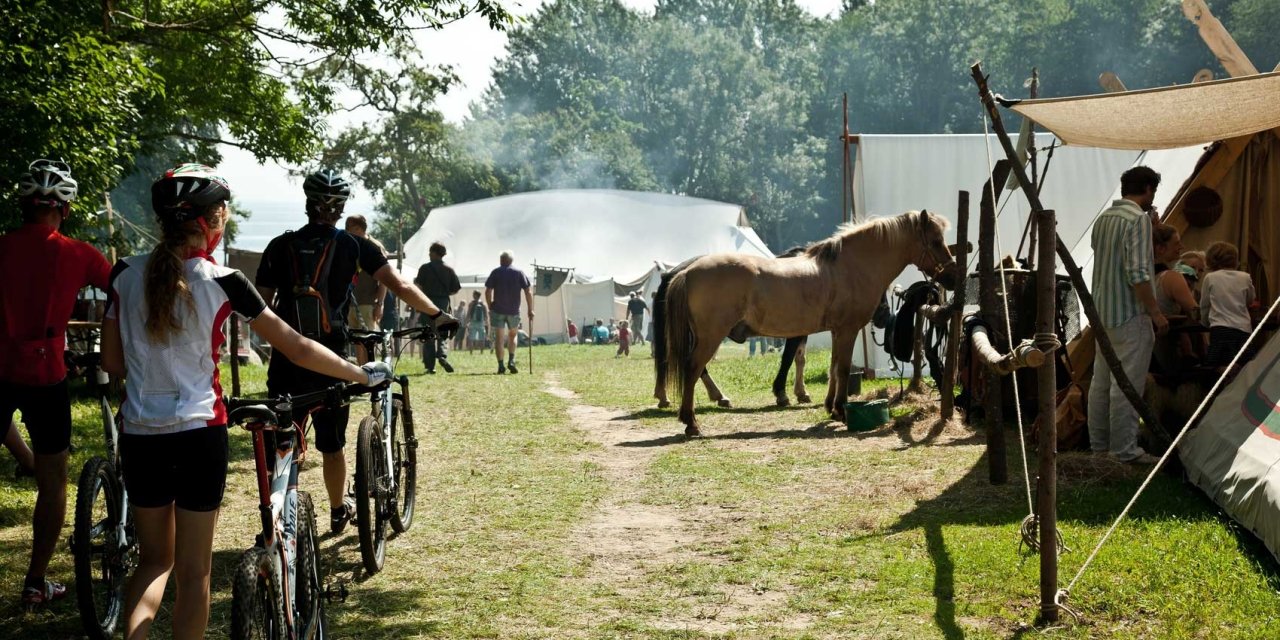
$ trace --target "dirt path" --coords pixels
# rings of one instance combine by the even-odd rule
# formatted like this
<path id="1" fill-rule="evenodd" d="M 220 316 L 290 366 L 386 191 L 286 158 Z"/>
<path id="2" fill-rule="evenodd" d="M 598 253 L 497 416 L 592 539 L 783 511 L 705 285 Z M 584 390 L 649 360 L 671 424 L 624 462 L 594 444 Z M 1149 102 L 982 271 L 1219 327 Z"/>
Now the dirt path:
<path id="1" fill-rule="evenodd" d="M 621 444 L 651 439 L 655 434 L 623 416 L 627 414 L 581 403 L 575 393 L 560 386 L 554 375 L 547 375 L 545 392 L 571 402 L 568 411 L 575 427 L 600 448 L 586 457 L 600 468 L 611 489 L 597 506 L 597 512 L 583 523 L 574 536 L 576 551 L 591 563 L 585 579 L 623 595 L 636 595 L 655 586 L 648 576 L 670 566 L 693 560 L 705 563 L 724 562 L 713 550 L 733 537 L 734 531 L 744 526 L 744 518 L 720 507 L 682 508 L 643 504 L 640 499 L 647 469 L 662 449 L 658 447 L 628 447 Z M 743 627 L 748 617 L 759 618 L 776 611 L 780 616 L 788 597 L 784 591 L 729 585 L 713 606 L 687 608 L 667 607 L 657 618 L 645 621 L 654 627 L 706 633 L 727 633 Z M 787 627 L 802 628 L 809 625 L 802 615 L 790 614 L 796 619 L 783 622 Z M 681 594 L 649 594 L 677 600 Z"/>

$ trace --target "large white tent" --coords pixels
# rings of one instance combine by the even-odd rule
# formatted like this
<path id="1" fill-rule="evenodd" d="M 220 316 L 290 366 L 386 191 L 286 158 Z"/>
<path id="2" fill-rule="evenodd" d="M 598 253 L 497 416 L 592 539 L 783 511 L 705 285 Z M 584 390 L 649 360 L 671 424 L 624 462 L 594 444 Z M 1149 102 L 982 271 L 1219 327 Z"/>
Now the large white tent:
<path id="1" fill-rule="evenodd" d="M 536 314 L 533 335 L 552 341 L 561 340 L 566 318 L 579 322 L 623 317 L 626 298 L 619 295 L 619 282 L 649 294 L 656 284 L 655 268 L 704 254 L 734 252 L 770 257 L 774 255 L 750 226 L 741 206 L 697 198 L 665 194 L 596 189 L 567 189 L 523 193 L 437 208 L 405 244 L 404 272 L 411 275 L 426 261 L 429 244 L 441 241 L 449 250 L 445 261 L 454 268 L 463 282 L 481 286 L 490 271 L 497 266 L 500 252 L 512 251 L 516 265 L 534 279 L 534 264 L 573 270 L 573 275 L 556 295 L 535 298 Z"/>
<path id="2" fill-rule="evenodd" d="M 971 192 L 969 238 L 976 255 L 979 199 L 989 172 L 989 164 L 1004 156 L 996 137 L 979 134 L 939 135 L 861 135 L 858 142 L 854 178 L 855 206 L 860 217 L 890 216 L 909 210 L 928 209 L 956 223 L 958 190 Z M 1040 164 L 1049 166 L 1043 177 L 1042 200 L 1056 209 L 1060 236 L 1071 247 L 1083 237 L 1119 183 L 1120 174 L 1134 164 L 1140 152 L 1076 147 L 1057 147 L 1050 162 L 1046 152 L 1040 151 Z M 1031 210 L 1021 191 L 1006 191 L 999 205 L 998 230 L 1000 255 L 1016 254 Z M 881 374 L 889 373 L 890 355 L 873 343 L 870 347 L 869 365 Z M 894 283 L 904 288 L 925 276 L 910 265 Z M 1051 134 L 1036 135 L 1036 147 L 1043 150 L 1056 140 Z M 862 362 L 863 347 L 859 343 L 854 350 L 854 362 Z M 955 226 L 948 233 L 948 241 L 955 241 Z"/>

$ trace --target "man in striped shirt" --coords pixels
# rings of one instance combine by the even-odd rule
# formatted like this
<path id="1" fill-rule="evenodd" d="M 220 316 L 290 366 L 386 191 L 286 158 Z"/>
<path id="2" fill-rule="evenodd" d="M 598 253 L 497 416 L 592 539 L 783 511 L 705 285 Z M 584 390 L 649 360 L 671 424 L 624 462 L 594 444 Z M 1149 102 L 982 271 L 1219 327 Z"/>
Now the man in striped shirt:
<path id="1" fill-rule="evenodd" d="M 1091 243 L 1094 254 L 1092 292 L 1103 327 L 1094 327 L 1095 331 L 1106 331 L 1125 373 L 1139 394 L 1143 393 L 1156 333 L 1164 333 L 1169 323 L 1157 306 L 1152 285 L 1154 265 L 1151 219 L 1148 215 L 1160 180 L 1159 174 L 1148 167 L 1136 166 L 1121 175 L 1121 198 L 1099 216 L 1092 231 Z M 1095 357 L 1092 382 L 1088 400 L 1088 423 L 1091 448 L 1094 453 L 1110 454 L 1121 461 L 1136 464 L 1153 464 L 1157 460 L 1137 445 L 1138 416 L 1116 384 L 1099 348 Z"/>

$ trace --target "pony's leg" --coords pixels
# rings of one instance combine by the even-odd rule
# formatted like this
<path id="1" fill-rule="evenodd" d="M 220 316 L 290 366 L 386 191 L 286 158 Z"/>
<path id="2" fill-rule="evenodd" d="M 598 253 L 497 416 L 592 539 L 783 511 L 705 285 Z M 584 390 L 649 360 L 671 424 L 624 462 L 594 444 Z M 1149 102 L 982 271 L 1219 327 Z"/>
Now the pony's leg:
<path id="1" fill-rule="evenodd" d="M 788 406 L 790 402 L 785 390 L 785 383 L 792 364 L 795 359 L 800 343 L 800 338 L 788 338 L 781 357 L 778 372 L 772 384 L 772 388 L 777 406 L 782 407 Z"/>
<path id="2" fill-rule="evenodd" d="M 848 379 L 851 366 L 853 348 L 857 334 L 856 330 L 837 333 L 833 333 L 832 359 L 835 378 L 830 381 L 828 395 L 830 404 L 828 408 L 833 419 L 843 421 L 845 417 L 844 405 L 847 394 Z"/>
<path id="3" fill-rule="evenodd" d="M 699 373 L 696 377 L 691 375 L 686 379 L 681 397 L 681 404 L 679 412 L 679 419 L 686 425 L 685 434 L 692 437 L 700 436 L 701 434 L 694 412 L 694 394 L 697 382 L 706 371 L 706 367 L 714 355 L 723 336 L 713 340 L 700 340 L 694 348 L 691 360 L 691 370 Z"/>
<path id="4" fill-rule="evenodd" d="M 807 393 L 804 380 L 807 346 L 807 337 L 802 338 L 795 353 L 795 369 L 794 394 L 798 403 L 808 403 L 812 400 Z"/>
<path id="5" fill-rule="evenodd" d="M 655 384 L 653 395 L 658 401 L 658 409 L 668 408 L 670 404 L 667 394 L 666 387 L 666 368 L 665 364 L 659 364 L 656 369 Z"/>
<path id="6" fill-rule="evenodd" d="M 700 378 L 709 395 L 709 398 L 719 406 L 725 408 L 733 407 L 731 401 L 721 390 L 710 375 L 708 370 L 704 369 Z"/>

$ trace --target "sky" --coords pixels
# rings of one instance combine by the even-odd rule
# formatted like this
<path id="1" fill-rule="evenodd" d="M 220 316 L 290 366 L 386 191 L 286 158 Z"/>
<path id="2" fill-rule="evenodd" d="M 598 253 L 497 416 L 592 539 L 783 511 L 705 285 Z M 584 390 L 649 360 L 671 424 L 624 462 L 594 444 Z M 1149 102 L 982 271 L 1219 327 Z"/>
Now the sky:
<path id="1" fill-rule="evenodd" d="M 490 81 L 493 64 L 505 53 L 507 38 L 504 33 L 490 30 L 486 21 L 478 16 L 472 16 L 437 31 L 425 31 L 418 41 L 425 63 L 452 65 L 462 82 L 438 100 L 436 106 L 450 122 L 461 123 L 470 114 L 469 105 L 480 98 Z M 301 180 L 288 176 L 287 169 L 275 163 L 260 165 L 250 153 L 224 144 L 220 149 L 224 159 L 218 170 L 231 184 L 237 203 L 250 211 L 277 210 L 291 202 L 301 211 Z M 829 16 L 839 10 L 840 0 L 798 0 L 799 5 L 817 16 Z M 530 16 L 543 4 L 542 0 L 522 0 L 507 7 L 518 16 Z M 373 202 L 357 193 L 347 209 L 354 213 L 372 213 Z M 361 117 L 358 112 L 334 117 L 329 122 L 331 135 Z M 652 11 L 657 0 L 623 0 L 623 4 L 642 11 Z"/>

